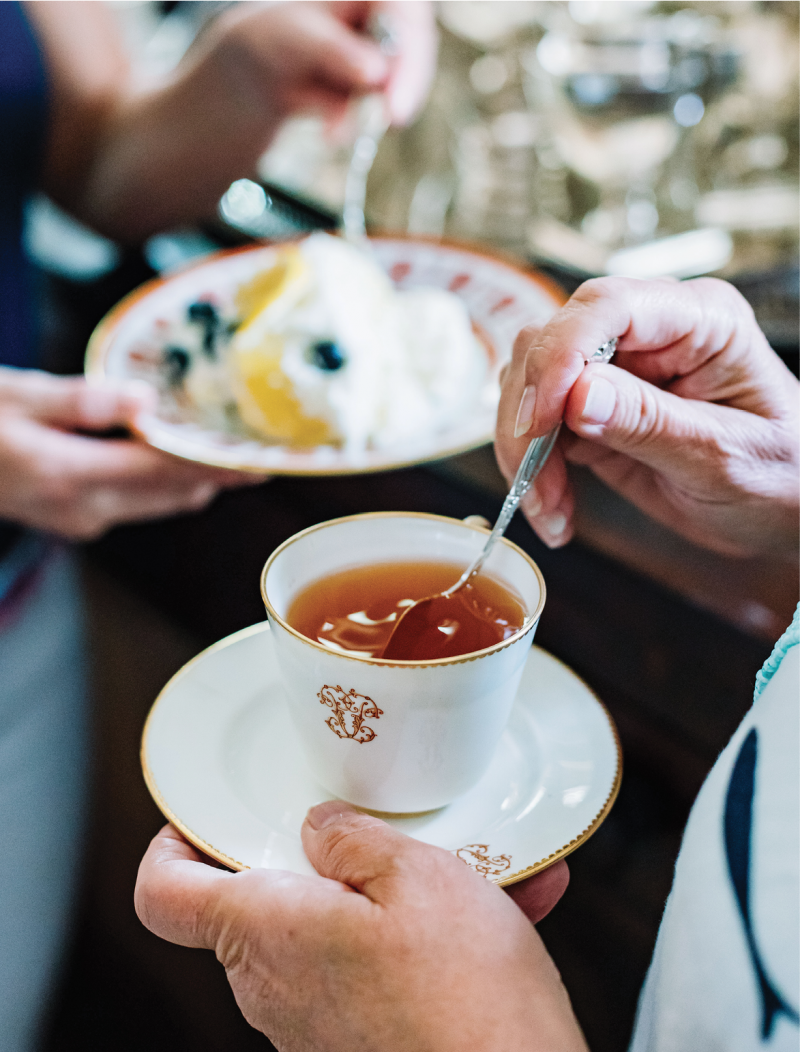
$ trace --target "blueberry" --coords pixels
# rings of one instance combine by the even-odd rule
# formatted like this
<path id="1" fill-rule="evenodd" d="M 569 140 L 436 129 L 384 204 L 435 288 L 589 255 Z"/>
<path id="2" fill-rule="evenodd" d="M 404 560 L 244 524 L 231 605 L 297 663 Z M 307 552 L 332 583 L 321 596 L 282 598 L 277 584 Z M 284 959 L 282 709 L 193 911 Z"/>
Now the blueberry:
<path id="1" fill-rule="evenodd" d="M 200 325 L 203 331 L 202 347 L 208 357 L 213 358 L 216 353 L 216 339 L 220 324 L 220 320 L 217 310 L 211 303 L 204 301 L 198 301 L 189 306 L 187 312 L 188 320 Z"/>
<path id="2" fill-rule="evenodd" d="M 210 302 L 200 301 L 191 304 L 188 309 L 188 317 L 190 321 L 197 321 L 218 323 L 218 314 L 215 307 Z"/>
<path id="3" fill-rule="evenodd" d="M 182 384 L 189 370 L 191 361 L 189 353 L 183 347 L 169 346 L 164 349 L 163 358 L 164 365 L 170 386 L 177 387 Z"/>
<path id="4" fill-rule="evenodd" d="M 335 371 L 339 369 L 344 365 L 346 360 L 344 355 L 336 343 L 332 341 L 319 341 L 312 346 L 312 360 L 315 365 L 322 370 L 327 371 Z"/>

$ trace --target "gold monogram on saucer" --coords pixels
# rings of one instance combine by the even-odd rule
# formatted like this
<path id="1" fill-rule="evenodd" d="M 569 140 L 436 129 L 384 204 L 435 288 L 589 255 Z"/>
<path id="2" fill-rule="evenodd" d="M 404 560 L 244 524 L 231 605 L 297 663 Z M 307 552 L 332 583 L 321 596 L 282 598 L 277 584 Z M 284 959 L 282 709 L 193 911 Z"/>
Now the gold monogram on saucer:
<path id="1" fill-rule="evenodd" d="M 455 851 L 456 856 L 477 872 L 487 878 L 497 876 L 510 869 L 512 856 L 508 853 L 491 857 L 488 853 L 490 849 L 488 844 L 470 844 Z"/>

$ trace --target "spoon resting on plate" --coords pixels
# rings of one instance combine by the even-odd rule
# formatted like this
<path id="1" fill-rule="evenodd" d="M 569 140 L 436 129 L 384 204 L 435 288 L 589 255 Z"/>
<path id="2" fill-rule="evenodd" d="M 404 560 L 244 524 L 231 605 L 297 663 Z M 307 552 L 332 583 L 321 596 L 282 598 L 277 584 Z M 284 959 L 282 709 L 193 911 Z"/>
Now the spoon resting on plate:
<path id="1" fill-rule="evenodd" d="M 522 499 L 544 466 L 555 443 L 561 427 L 560 423 L 547 433 L 532 440 L 521 462 L 494 526 L 482 550 L 454 584 L 447 590 L 421 599 L 408 606 L 398 620 L 381 655 L 382 659 L 414 660 L 413 653 L 425 636 L 439 632 L 443 624 L 452 624 L 458 619 L 453 615 L 460 612 L 462 617 L 466 611 L 458 594 L 481 569 L 497 541 L 505 532 Z M 587 363 L 606 363 L 612 358 L 618 342 L 616 337 L 607 341 L 587 359 Z"/>

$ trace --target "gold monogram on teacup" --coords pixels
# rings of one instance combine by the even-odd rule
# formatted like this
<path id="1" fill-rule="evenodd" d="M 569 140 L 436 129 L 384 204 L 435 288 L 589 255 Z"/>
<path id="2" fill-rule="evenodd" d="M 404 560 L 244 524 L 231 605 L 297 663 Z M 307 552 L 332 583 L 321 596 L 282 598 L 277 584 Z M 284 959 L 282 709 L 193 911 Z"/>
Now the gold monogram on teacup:
<path id="1" fill-rule="evenodd" d="M 333 710 L 333 714 L 325 721 L 328 726 L 338 737 L 350 739 L 360 743 L 367 743 L 375 739 L 376 733 L 372 727 L 365 725 L 366 719 L 379 719 L 383 712 L 370 697 L 358 693 L 352 688 L 348 693 L 339 685 L 332 687 L 326 684 L 317 695 L 321 704 L 326 705 Z"/>
<path id="2" fill-rule="evenodd" d="M 489 856 L 489 844 L 470 844 L 455 851 L 456 856 L 477 872 L 486 877 L 498 876 L 509 869 L 511 865 L 511 855 L 507 854 L 493 856 Z"/>

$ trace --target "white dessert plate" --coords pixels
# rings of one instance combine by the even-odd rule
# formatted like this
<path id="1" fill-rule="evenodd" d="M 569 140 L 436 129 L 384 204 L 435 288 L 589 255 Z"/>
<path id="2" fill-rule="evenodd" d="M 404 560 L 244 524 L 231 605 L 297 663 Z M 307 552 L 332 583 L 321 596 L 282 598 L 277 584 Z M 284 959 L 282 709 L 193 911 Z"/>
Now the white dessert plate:
<path id="1" fill-rule="evenodd" d="M 265 622 L 240 631 L 200 653 L 170 680 L 155 702 L 144 728 L 141 757 L 147 786 L 160 810 L 196 847 L 232 869 L 273 868 L 313 874 L 301 844 L 300 829 L 308 807 L 333 797 L 311 775 L 294 732 L 275 665 L 269 628 Z M 446 807 L 426 814 L 387 818 L 391 825 L 421 840 L 448 849 L 488 879 L 505 886 L 536 873 L 577 848 L 595 832 L 612 807 L 621 780 L 621 753 L 614 723 L 596 696 L 570 669 L 544 651 L 533 646 L 509 722 L 489 768 L 475 787 Z"/>
<path id="2" fill-rule="evenodd" d="M 196 462 L 236 469 L 290 475 L 352 474 L 390 469 L 453 455 L 489 442 L 493 438 L 499 391 L 499 370 L 509 360 L 516 335 L 526 324 L 543 324 L 564 301 L 564 294 L 549 279 L 485 252 L 457 244 L 398 237 L 372 238 L 376 258 L 400 290 L 425 285 L 448 289 L 462 299 L 487 351 L 489 368 L 474 405 L 457 423 L 432 435 L 379 450 L 356 453 L 328 446 L 299 450 L 203 426 L 197 414 L 160 408 L 158 414 L 139 420 L 140 437 L 154 447 Z M 263 244 L 213 255 L 169 277 L 149 282 L 127 296 L 99 323 L 87 347 L 85 371 L 89 379 L 146 377 L 142 348 L 151 344 L 160 322 L 182 316 L 188 303 L 213 290 L 216 294 L 231 292 L 271 265 L 277 247 Z"/>

